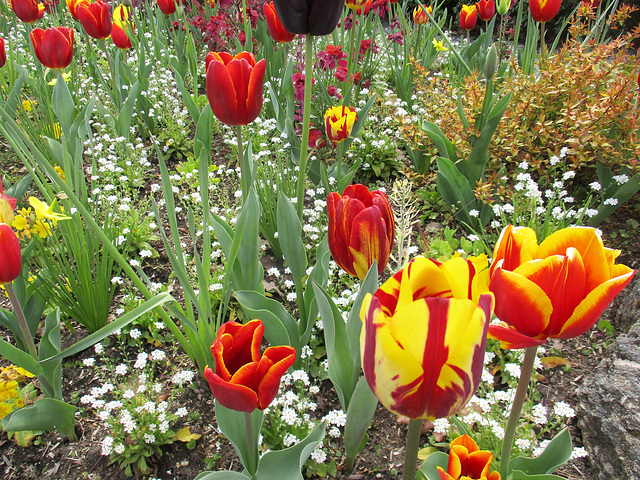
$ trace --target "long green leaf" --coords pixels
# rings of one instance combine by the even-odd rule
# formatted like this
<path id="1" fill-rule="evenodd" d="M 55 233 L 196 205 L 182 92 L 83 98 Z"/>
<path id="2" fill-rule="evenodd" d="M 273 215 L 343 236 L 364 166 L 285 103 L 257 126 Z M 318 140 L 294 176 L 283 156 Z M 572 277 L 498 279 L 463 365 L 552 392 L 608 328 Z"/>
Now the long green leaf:
<path id="1" fill-rule="evenodd" d="M 1 356 L 10 362 L 23 368 L 36 376 L 40 376 L 44 374 L 42 368 L 34 358 L 26 352 L 16 347 L 0 337 L 0 356 Z"/>
<path id="2" fill-rule="evenodd" d="M 305 248 L 302 239 L 302 225 L 298 216 L 295 208 L 289 199 L 285 196 L 283 192 L 278 193 L 277 209 L 278 239 L 286 262 L 292 273 L 293 279 L 297 289 L 302 287 L 302 279 L 306 272 L 307 264 L 307 260 Z"/>
<path id="3" fill-rule="evenodd" d="M 374 294 L 378 288 L 378 272 L 377 261 L 374 261 L 361 284 L 357 295 L 355 299 L 347 322 L 346 330 L 350 350 L 354 364 L 359 371 L 361 364 L 360 341 L 360 337 L 362 326 L 362 322 L 360 318 L 360 312 L 361 306 L 367 294 Z"/>
<path id="4" fill-rule="evenodd" d="M 233 445 L 241 459 L 244 466 L 251 474 L 255 474 L 258 468 L 258 435 L 261 429 L 263 420 L 263 411 L 256 408 L 250 415 L 222 406 L 217 400 L 215 404 L 216 419 L 220 429 Z M 248 438 L 246 424 L 245 423 L 248 416 L 252 424 L 252 430 L 253 438 Z"/>
<path id="5" fill-rule="evenodd" d="M 36 401 L 33 406 L 25 407 L 15 411 L 3 418 L 2 423 L 3 430 L 8 431 L 23 431 L 27 430 L 36 431 L 56 431 L 64 435 L 74 442 L 78 440 L 75 431 L 75 417 L 76 407 L 55 399 L 49 398 L 43 398 Z"/>
<path id="6" fill-rule="evenodd" d="M 346 455 L 346 463 L 352 467 L 354 464 L 356 456 L 364 447 L 367 441 L 367 431 L 375 413 L 378 401 L 366 381 L 365 377 L 360 377 L 357 384 L 347 411 L 347 416 L 344 435 L 344 439 Z"/>
<path id="7" fill-rule="evenodd" d="M 530 475 L 550 474 L 560 466 L 565 464 L 571 458 L 572 446 L 571 438 L 568 429 L 565 428 L 554 437 L 541 454 L 537 457 L 531 458 L 519 456 L 511 460 L 509 466 L 512 471 L 518 470 Z"/>
<path id="8" fill-rule="evenodd" d="M 52 107 L 58 118 L 62 132 L 68 137 L 70 133 L 75 111 L 75 107 L 73 99 L 68 88 L 67 84 L 62 77 L 61 71 L 60 70 L 53 90 Z"/>

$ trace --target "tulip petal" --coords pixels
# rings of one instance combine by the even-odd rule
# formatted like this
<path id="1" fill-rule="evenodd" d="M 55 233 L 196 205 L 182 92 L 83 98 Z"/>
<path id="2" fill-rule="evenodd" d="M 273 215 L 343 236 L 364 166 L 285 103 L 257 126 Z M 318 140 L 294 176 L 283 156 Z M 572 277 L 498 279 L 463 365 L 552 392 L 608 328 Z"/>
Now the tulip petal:
<path id="1" fill-rule="evenodd" d="M 266 59 L 261 59 L 253 68 L 250 75 L 247 93 L 247 98 L 245 104 L 247 115 L 247 123 L 250 123 L 257 118 L 261 110 L 263 103 L 263 91 L 264 77 L 266 70 Z"/>
<path id="2" fill-rule="evenodd" d="M 473 439 L 467 434 L 463 434 L 450 442 L 450 448 L 452 448 L 456 445 L 460 445 L 465 447 L 468 452 L 474 452 L 479 450 L 479 448 Z"/>
<path id="3" fill-rule="evenodd" d="M 517 349 L 526 348 L 532 346 L 536 346 L 544 344 L 546 340 L 546 336 L 542 335 L 542 338 L 531 337 L 520 333 L 515 329 L 510 327 L 504 322 L 494 324 L 490 324 L 488 330 L 488 338 L 494 339 L 500 341 L 500 347 L 505 350 L 510 349 Z"/>
<path id="4" fill-rule="evenodd" d="M 366 208 L 357 215 L 353 221 L 349 247 L 353 260 L 353 268 L 359 279 L 363 280 L 374 260 L 378 260 L 378 274 L 382 273 L 388 261 L 391 247 L 388 243 L 386 226 L 382 219 L 381 213 L 376 205 Z"/>
<path id="5" fill-rule="evenodd" d="M 464 470 L 463 474 L 471 478 L 486 478 L 492 461 L 493 461 L 493 454 L 489 451 L 481 450 L 470 453 L 464 466 Z"/>
<path id="6" fill-rule="evenodd" d="M 295 349 L 289 346 L 277 346 L 273 347 L 269 347 L 264 353 L 258 367 L 258 375 L 260 382 L 257 390 L 259 401 L 259 408 L 264 409 L 273 401 L 278 392 L 281 378 L 287 370 L 295 361 L 296 356 Z"/>
<path id="7" fill-rule="evenodd" d="M 440 480 L 456 480 L 456 479 L 443 470 L 442 467 L 438 466 L 437 465 L 437 469 L 440 476 Z"/>
<path id="8" fill-rule="evenodd" d="M 535 258 L 538 247 L 537 243 L 537 239 L 535 231 L 528 227 L 515 227 L 509 224 L 502 232 L 494 249 L 493 254 L 493 259 L 490 271 L 491 276 L 499 261 L 503 260 L 501 267 L 506 270 L 513 270 L 519 265 Z"/>
<path id="9" fill-rule="evenodd" d="M 258 406 L 258 396 L 253 390 L 243 385 L 233 384 L 222 379 L 209 368 L 207 368 L 204 373 L 213 394 L 220 404 L 228 408 L 238 411 L 250 413 Z"/>
<path id="10" fill-rule="evenodd" d="M 623 265 L 616 265 L 614 272 L 618 275 L 598 286 L 586 296 L 582 302 L 576 308 L 571 316 L 564 324 L 559 332 L 551 336 L 564 339 L 571 338 L 582 334 L 589 330 L 600 317 L 606 308 L 616 295 L 630 282 L 636 272 Z"/>
<path id="11" fill-rule="evenodd" d="M 231 76 L 225 65 L 219 61 L 211 61 L 207 69 L 206 82 L 207 95 L 213 112 L 217 118 L 235 127 L 238 114 L 238 101 L 235 87 Z"/>
<path id="12" fill-rule="evenodd" d="M 519 332 L 530 337 L 535 337 L 543 332 L 548 327 L 553 309 L 552 303 L 543 290 L 533 282 L 519 274 L 498 268 L 491 277 L 490 290 L 494 293 L 496 301 L 495 313 L 498 318 L 508 318 L 510 324 Z"/>

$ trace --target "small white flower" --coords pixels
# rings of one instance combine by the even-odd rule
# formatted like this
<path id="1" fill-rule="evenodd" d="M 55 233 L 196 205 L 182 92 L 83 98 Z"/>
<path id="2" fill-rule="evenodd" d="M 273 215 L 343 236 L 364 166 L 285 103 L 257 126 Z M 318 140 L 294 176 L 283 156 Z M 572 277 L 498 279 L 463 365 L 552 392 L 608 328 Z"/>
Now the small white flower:
<path id="1" fill-rule="evenodd" d="M 94 346 L 94 350 L 96 354 L 100 354 L 103 353 L 104 349 L 103 345 L 99 343 L 95 345 Z"/>
<path id="2" fill-rule="evenodd" d="M 187 409 L 185 407 L 181 407 L 176 410 L 175 415 L 179 417 L 183 417 L 187 415 L 188 413 Z"/>
<path id="3" fill-rule="evenodd" d="M 618 199 L 616 198 L 608 198 L 602 203 L 605 205 L 610 205 L 614 206 L 618 204 Z"/>
<path id="4" fill-rule="evenodd" d="M 556 156 L 552 156 L 549 160 L 549 161 L 552 166 L 554 166 L 561 160 Z"/>
<path id="5" fill-rule="evenodd" d="M 95 358 L 91 357 L 83 360 L 83 364 L 88 367 L 93 366 L 95 363 Z"/>
<path id="6" fill-rule="evenodd" d="M 139 329 L 135 328 L 129 332 L 129 336 L 133 339 L 135 340 L 139 338 L 141 335 L 141 333 Z"/>
<path id="7" fill-rule="evenodd" d="M 478 217 L 479 215 L 479 211 L 476 209 L 472 209 L 469 211 L 469 215 L 473 217 Z"/>
<path id="8" fill-rule="evenodd" d="M 613 176 L 613 180 L 619 185 L 621 185 L 626 183 L 629 181 L 629 177 L 627 175 L 623 174 L 621 175 L 619 175 Z"/>
<path id="9" fill-rule="evenodd" d="M 600 191 L 601 190 L 601 186 L 599 182 L 595 181 L 591 183 L 590 182 L 589 187 L 592 189 L 596 191 Z"/>
<path id="10" fill-rule="evenodd" d="M 154 361 L 160 361 L 165 359 L 166 357 L 166 353 L 162 350 L 157 349 L 152 352 L 151 353 L 151 359 Z"/>
<path id="11" fill-rule="evenodd" d="M 588 456 L 588 453 L 584 447 L 574 447 L 571 454 L 571 459 L 583 458 Z"/>

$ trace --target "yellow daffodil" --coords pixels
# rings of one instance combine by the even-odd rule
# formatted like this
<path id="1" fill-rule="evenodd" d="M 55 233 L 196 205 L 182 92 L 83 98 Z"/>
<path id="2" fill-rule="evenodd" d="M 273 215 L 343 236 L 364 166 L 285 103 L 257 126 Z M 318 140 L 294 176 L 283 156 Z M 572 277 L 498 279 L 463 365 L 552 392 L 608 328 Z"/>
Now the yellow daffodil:
<path id="1" fill-rule="evenodd" d="M 434 38 L 432 41 L 433 46 L 435 47 L 436 51 L 441 52 L 448 51 L 448 47 L 447 49 L 444 45 L 444 42 L 441 40 L 439 41 Z"/>
<path id="2" fill-rule="evenodd" d="M 53 210 L 56 204 L 56 199 L 49 205 L 42 201 L 34 197 L 30 197 L 29 200 L 30 205 L 34 208 L 35 213 L 38 220 L 47 219 L 52 220 L 53 225 L 55 226 L 59 220 L 71 219 L 67 216 L 62 213 L 55 213 Z"/>

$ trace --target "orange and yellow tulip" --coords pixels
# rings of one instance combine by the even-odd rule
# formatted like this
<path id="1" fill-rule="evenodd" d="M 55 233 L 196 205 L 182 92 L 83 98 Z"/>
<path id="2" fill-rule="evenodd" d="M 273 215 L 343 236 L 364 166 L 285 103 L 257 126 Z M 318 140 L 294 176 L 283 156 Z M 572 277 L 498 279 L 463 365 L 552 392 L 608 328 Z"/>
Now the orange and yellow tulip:
<path id="1" fill-rule="evenodd" d="M 529 0 L 529 7 L 532 18 L 537 22 L 544 23 L 553 19 L 557 14 L 561 5 L 561 0 Z"/>
<path id="2" fill-rule="evenodd" d="M 497 471 L 491 472 L 490 469 L 493 458 L 493 454 L 489 451 L 480 450 L 476 443 L 469 436 L 465 434 L 453 440 L 450 444 L 450 450 L 447 471 L 439 466 L 437 468 L 441 480 L 501 480 L 501 476 Z"/>
<path id="3" fill-rule="evenodd" d="M 32 23 L 43 17 L 45 10 L 44 5 L 37 3 L 37 0 L 11 0 L 12 9 L 20 20 L 26 23 Z"/>
<path id="4" fill-rule="evenodd" d="M 335 192 L 330 193 L 327 199 L 327 210 L 329 221 L 328 241 L 330 250 L 336 263 L 349 274 L 363 279 L 375 260 L 378 266 L 378 274 L 382 273 L 388 262 L 395 235 L 395 226 L 393 214 L 388 198 L 382 191 L 376 191 L 370 192 L 364 185 L 357 184 L 346 187 L 342 196 Z"/>
<path id="5" fill-rule="evenodd" d="M 325 112 L 324 120 L 325 122 L 325 131 L 328 138 L 334 142 L 340 142 L 346 140 L 352 132 L 355 122 L 357 122 L 358 118 L 356 111 L 346 106 L 337 106 L 331 107 Z"/>
<path id="6" fill-rule="evenodd" d="M 4 223 L 0 223 L 0 284 L 11 282 L 21 273 L 21 251 L 18 238 L 10 226 Z"/>
<path id="7" fill-rule="evenodd" d="M 274 2 L 273 1 L 263 4 L 264 12 L 268 30 L 270 35 L 276 42 L 285 43 L 292 41 L 295 37 L 296 34 L 290 32 L 285 29 L 280 20 L 275 9 Z"/>
<path id="8" fill-rule="evenodd" d="M 426 12 L 419 6 L 414 8 L 413 13 L 414 24 L 425 24 L 430 20 Z M 425 8 L 429 14 L 432 14 L 433 7 L 431 6 Z"/>
<path id="9" fill-rule="evenodd" d="M 361 351 L 363 371 L 370 387 L 380 402 L 393 413 L 414 419 L 425 418 L 430 420 L 447 417 L 460 411 L 473 396 L 481 379 L 488 327 L 493 310 L 494 298 L 488 290 L 487 256 L 466 260 L 458 256 L 443 263 L 418 256 L 391 278 L 373 295 L 366 295 L 360 313 L 363 324 L 361 335 Z"/>
<path id="10" fill-rule="evenodd" d="M 66 0 L 66 3 L 69 10 L 71 14 L 75 19 L 79 20 L 77 13 L 77 8 L 83 4 L 88 5 L 92 4 L 90 0 Z"/>
<path id="11" fill-rule="evenodd" d="M 345 6 L 353 10 L 358 10 L 362 8 L 366 5 L 367 1 L 368 0 L 345 0 Z"/>
<path id="12" fill-rule="evenodd" d="M 461 28 L 465 30 L 469 30 L 473 29 L 476 25 L 477 21 L 477 12 L 476 5 L 463 5 L 460 14 L 460 24 Z"/>
<path id="13" fill-rule="evenodd" d="M 265 58 L 258 61 L 252 53 L 246 52 L 241 52 L 234 56 L 224 52 L 219 53 L 209 52 L 206 57 L 206 82 L 207 96 L 214 115 L 221 121 L 231 126 L 247 125 L 255 120 L 259 114 L 263 103 L 263 84 L 266 67 Z"/>
<path id="14" fill-rule="evenodd" d="M 132 23 L 129 20 L 129 8 L 123 5 L 119 5 L 113 12 L 113 20 L 111 34 L 111 38 L 116 46 L 121 49 L 128 49 L 132 47 L 131 41 L 127 34 L 127 31 L 133 32 L 134 28 Z"/>
<path id="15" fill-rule="evenodd" d="M 614 263 L 621 251 L 605 248 L 595 229 L 586 227 L 565 228 L 549 236 L 538 246 L 535 231 L 527 227 L 514 227 L 509 225 L 502 233 L 493 253 L 490 287 L 496 298 L 496 315 L 499 321 L 489 327 L 489 337 L 500 340 L 502 348 L 511 349 L 531 347 L 543 344 L 547 338 L 569 339 L 582 334 L 591 328 L 614 297 L 631 281 L 635 271 L 624 265 Z"/>
<path id="16" fill-rule="evenodd" d="M 39 28 L 32 30 L 30 35 L 36 56 L 41 63 L 45 66 L 52 69 L 61 69 L 67 67 L 71 62 L 73 55 L 73 46 L 74 30 L 61 26 L 56 28 L 52 27 L 45 30 Z"/>
<path id="17" fill-rule="evenodd" d="M 215 361 L 215 371 L 206 367 L 204 374 L 209 383 L 212 393 L 221 405 L 237 411 L 250 413 L 256 409 L 264 410 L 274 399 L 278 391 L 281 377 L 295 361 L 296 355 L 295 349 L 290 346 L 276 346 L 267 348 L 262 355 L 260 351 L 264 328 L 262 320 L 253 320 L 243 325 L 236 322 L 227 322 L 220 327 L 215 341 L 211 348 Z"/>
<path id="18" fill-rule="evenodd" d="M 109 37 L 112 29 L 111 6 L 99 0 L 91 4 L 81 4 L 76 7 L 76 12 L 78 19 L 81 23 L 86 33 L 90 36 L 97 39 L 103 39 Z"/>

